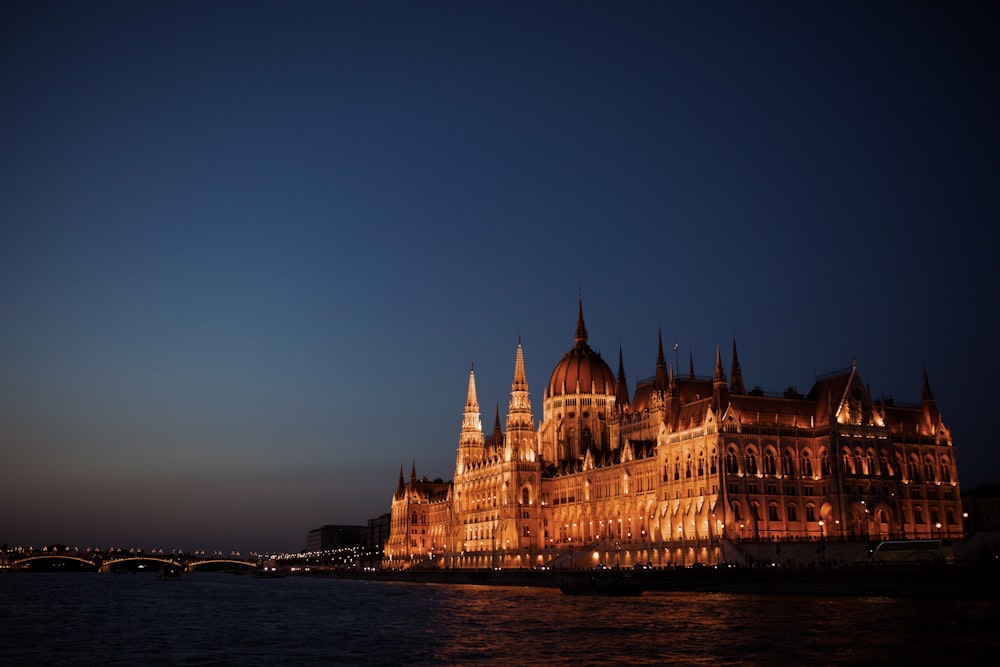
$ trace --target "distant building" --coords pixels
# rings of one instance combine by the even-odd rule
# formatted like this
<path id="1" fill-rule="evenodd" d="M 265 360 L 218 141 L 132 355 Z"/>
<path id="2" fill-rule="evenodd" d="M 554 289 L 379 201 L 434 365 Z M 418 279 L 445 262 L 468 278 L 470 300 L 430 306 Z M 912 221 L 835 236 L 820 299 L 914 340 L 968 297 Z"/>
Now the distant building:
<path id="1" fill-rule="evenodd" d="M 653 378 L 638 383 L 630 399 L 620 351 L 617 375 L 589 345 L 581 302 L 573 346 L 556 365 L 542 394 L 543 419 L 535 426 L 520 342 L 516 350 L 515 367 L 504 431 L 497 412 L 491 436 L 483 433 L 474 372 L 470 372 L 452 483 L 418 479 L 414 465 L 408 483 L 401 472 L 392 498 L 390 534 L 384 553 L 384 566 L 466 568 L 651 564 L 655 566 L 718 562 L 725 549 L 744 542 L 870 540 L 963 535 L 963 514 L 954 447 L 924 373 L 921 403 L 907 406 L 873 398 L 855 365 L 817 378 L 807 395 L 790 388 L 779 395 L 746 389 L 734 341 L 728 381 L 718 348 L 712 376 L 695 376 L 693 359 L 684 377 L 666 362 L 660 337 Z"/>
<path id="2" fill-rule="evenodd" d="M 350 547 L 359 547 L 364 545 L 363 535 L 364 531 L 364 526 L 336 525 L 325 525 L 321 527 L 313 529 L 308 532 L 306 550 L 311 552 L 332 550 Z"/>
<path id="3" fill-rule="evenodd" d="M 1000 484 L 986 484 L 962 493 L 963 508 L 967 515 L 965 519 L 965 528 L 967 535 L 982 531 L 1000 532 Z"/>
<path id="4" fill-rule="evenodd" d="M 368 551 L 382 553 L 384 547 L 389 538 L 391 513 L 385 513 L 376 518 L 368 520 L 364 535 L 364 544 Z"/>

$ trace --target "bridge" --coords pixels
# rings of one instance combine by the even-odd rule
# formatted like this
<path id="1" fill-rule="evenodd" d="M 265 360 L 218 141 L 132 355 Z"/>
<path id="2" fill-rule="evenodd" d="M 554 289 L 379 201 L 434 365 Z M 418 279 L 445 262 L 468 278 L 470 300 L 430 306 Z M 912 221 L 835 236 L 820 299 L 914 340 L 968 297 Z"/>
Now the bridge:
<path id="1" fill-rule="evenodd" d="M 19 571 L 65 571 L 120 572 L 157 571 L 165 569 L 188 573 L 198 571 L 252 571 L 259 567 L 259 562 L 232 558 L 219 557 L 208 558 L 186 555 L 164 557 L 156 555 L 132 554 L 122 556 L 101 553 L 83 554 L 68 552 L 29 552 L 4 554 L 4 558 L 0 560 L 0 569 Z"/>

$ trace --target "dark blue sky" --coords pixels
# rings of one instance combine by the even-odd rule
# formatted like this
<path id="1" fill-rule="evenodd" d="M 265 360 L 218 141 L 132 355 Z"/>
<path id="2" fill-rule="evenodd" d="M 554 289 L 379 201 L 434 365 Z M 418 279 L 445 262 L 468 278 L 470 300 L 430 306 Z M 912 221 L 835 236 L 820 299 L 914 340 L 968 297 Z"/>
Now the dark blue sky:
<path id="1" fill-rule="evenodd" d="M 592 345 L 614 366 L 621 343 L 630 384 L 653 373 L 657 328 L 707 375 L 718 344 L 727 352 L 735 334 L 747 386 L 807 391 L 817 375 L 856 363 L 875 395 L 918 402 L 925 367 L 955 441 L 963 488 L 1000 479 L 1000 459 L 986 419 L 1000 376 L 992 326 L 998 302 L 992 243 L 998 216 L 998 12 L 987 3 L 220 2 L 7 2 L 0 11 L 0 543 L 299 550 L 309 529 L 325 523 L 361 523 L 388 510 L 399 468 L 451 478 L 470 363 L 475 363 L 484 423 L 506 408 L 518 337 L 522 337 L 536 420 L 547 375 L 572 343 L 580 291 Z"/>

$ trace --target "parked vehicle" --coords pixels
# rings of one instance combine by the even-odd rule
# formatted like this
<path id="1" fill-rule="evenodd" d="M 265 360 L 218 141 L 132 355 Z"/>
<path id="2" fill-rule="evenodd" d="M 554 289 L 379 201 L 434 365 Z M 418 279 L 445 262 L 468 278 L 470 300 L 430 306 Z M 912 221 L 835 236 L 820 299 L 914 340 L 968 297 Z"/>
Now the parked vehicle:
<path id="1" fill-rule="evenodd" d="M 903 540 L 883 541 L 875 549 L 871 557 L 872 563 L 883 564 L 928 564 L 932 563 L 949 564 L 955 564 L 955 557 L 951 540 L 943 539 L 915 539 L 911 540 Z"/>

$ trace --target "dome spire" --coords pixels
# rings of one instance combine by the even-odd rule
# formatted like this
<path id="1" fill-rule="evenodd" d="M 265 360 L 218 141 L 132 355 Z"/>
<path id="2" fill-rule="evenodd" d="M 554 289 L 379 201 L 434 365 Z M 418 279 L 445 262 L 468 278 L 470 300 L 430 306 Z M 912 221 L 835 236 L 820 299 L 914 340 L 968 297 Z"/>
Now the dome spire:
<path id="1" fill-rule="evenodd" d="M 577 346 L 586 345 L 588 338 L 588 334 L 585 326 L 582 307 L 582 292 L 580 293 L 578 305 L 578 320 L 575 333 L 575 341 Z"/>

